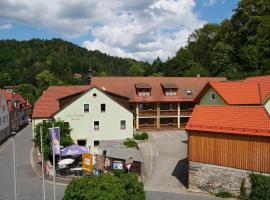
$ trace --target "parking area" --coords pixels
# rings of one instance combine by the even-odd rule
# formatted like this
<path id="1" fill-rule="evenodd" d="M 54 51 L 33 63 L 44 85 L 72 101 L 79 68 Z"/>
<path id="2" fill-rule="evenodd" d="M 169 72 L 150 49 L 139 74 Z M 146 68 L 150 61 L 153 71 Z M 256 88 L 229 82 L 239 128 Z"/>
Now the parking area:
<path id="1" fill-rule="evenodd" d="M 149 138 L 148 142 L 140 143 L 139 145 L 143 155 L 144 161 L 143 172 L 145 189 L 148 191 L 158 191 L 167 192 L 186 193 L 187 175 L 188 166 L 187 153 L 187 135 L 185 131 L 178 131 L 157 131 L 149 132 Z"/>

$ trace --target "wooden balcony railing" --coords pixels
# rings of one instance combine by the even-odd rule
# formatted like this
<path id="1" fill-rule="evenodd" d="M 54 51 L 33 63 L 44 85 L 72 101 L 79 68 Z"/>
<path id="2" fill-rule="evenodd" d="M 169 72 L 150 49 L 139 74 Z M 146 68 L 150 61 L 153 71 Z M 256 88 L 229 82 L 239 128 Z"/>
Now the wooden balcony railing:
<path id="1" fill-rule="evenodd" d="M 177 124 L 173 123 L 170 123 L 166 124 L 160 124 L 160 128 L 168 129 L 173 128 L 178 128 Z"/>
<path id="2" fill-rule="evenodd" d="M 193 110 L 191 107 L 190 109 L 184 110 L 180 110 L 180 115 L 183 116 L 190 116 Z"/>
<path id="3" fill-rule="evenodd" d="M 160 110 L 160 115 L 163 116 L 177 116 L 178 115 L 178 111 L 176 110 Z"/>
<path id="4" fill-rule="evenodd" d="M 157 128 L 157 124 L 139 124 L 139 129 L 156 129 Z"/>
<path id="5" fill-rule="evenodd" d="M 157 110 L 139 110 L 139 116 L 156 116 L 157 114 Z"/>

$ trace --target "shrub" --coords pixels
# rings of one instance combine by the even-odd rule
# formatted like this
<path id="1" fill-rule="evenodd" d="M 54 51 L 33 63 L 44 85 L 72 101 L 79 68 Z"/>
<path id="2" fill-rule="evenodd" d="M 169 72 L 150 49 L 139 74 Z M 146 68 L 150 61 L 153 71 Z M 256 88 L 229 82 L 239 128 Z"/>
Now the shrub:
<path id="1" fill-rule="evenodd" d="M 148 134 L 145 132 L 144 132 L 140 134 L 135 134 L 134 137 L 135 140 L 144 140 L 148 139 Z"/>
<path id="2" fill-rule="evenodd" d="M 143 188 L 143 184 L 138 181 L 138 176 L 132 173 L 130 174 L 122 174 L 118 177 L 110 174 L 104 174 L 99 177 L 90 176 L 84 177 L 77 179 L 73 179 L 66 188 L 63 200 L 74 200 L 72 199 L 81 200 L 108 200 L 114 199 L 121 200 L 145 200 L 145 192 Z"/>
<path id="3" fill-rule="evenodd" d="M 134 139 L 127 138 L 123 143 L 125 146 L 130 147 L 136 147 L 138 150 L 138 145 Z"/>
<path id="4" fill-rule="evenodd" d="M 251 191 L 250 198 L 253 200 L 263 200 L 270 199 L 270 177 L 260 174 L 251 174 L 250 177 L 251 187 Z"/>
<path id="5" fill-rule="evenodd" d="M 223 191 L 221 191 L 216 194 L 214 195 L 217 197 L 226 198 L 230 198 L 234 196 L 229 192 Z"/>

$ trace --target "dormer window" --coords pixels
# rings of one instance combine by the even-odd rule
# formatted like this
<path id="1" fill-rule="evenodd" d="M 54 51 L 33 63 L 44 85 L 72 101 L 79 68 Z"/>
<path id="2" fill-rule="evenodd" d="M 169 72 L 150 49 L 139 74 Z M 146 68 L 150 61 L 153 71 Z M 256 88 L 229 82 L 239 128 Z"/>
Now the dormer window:
<path id="1" fill-rule="evenodd" d="M 193 95 L 193 93 L 191 89 L 186 89 L 186 94 L 189 95 Z"/>
<path id="2" fill-rule="evenodd" d="M 177 95 L 178 87 L 173 83 L 161 83 L 162 89 L 163 87 L 164 95 L 167 96 L 175 96 Z"/>
<path id="3" fill-rule="evenodd" d="M 176 96 L 177 94 L 177 90 L 175 89 L 165 89 L 165 95 L 168 96 Z"/>
<path id="4" fill-rule="evenodd" d="M 138 96 L 143 96 L 141 97 L 146 96 L 151 96 L 151 85 L 147 83 L 136 83 L 135 85 Z"/>

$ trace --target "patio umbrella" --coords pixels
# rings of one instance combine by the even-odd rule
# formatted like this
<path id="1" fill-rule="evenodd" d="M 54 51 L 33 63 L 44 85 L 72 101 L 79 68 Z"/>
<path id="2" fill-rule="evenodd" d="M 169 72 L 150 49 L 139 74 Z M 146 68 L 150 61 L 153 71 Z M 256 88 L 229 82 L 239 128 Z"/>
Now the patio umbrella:
<path id="1" fill-rule="evenodd" d="M 68 146 L 62 149 L 61 152 L 61 156 L 67 156 L 76 155 L 80 155 L 84 153 L 88 153 L 89 152 L 89 148 L 84 146 L 75 145 L 72 145 Z"/>
<path id="2" fill-rule="evenodd" d="M 73 163 L 75 161 L 73 159 L 67 158 L 68 159 L 64 159 L 58 162 L 58 164 L 59 166 L 64 165 L 68 165 Z"/>

